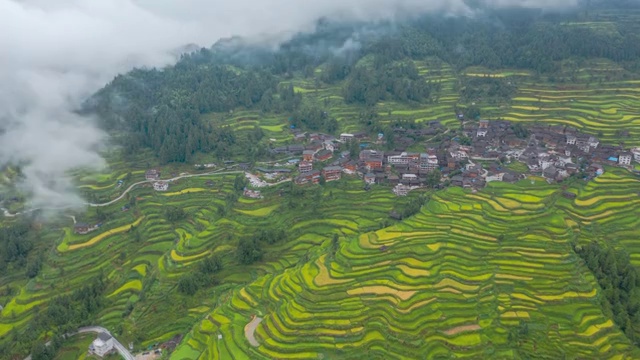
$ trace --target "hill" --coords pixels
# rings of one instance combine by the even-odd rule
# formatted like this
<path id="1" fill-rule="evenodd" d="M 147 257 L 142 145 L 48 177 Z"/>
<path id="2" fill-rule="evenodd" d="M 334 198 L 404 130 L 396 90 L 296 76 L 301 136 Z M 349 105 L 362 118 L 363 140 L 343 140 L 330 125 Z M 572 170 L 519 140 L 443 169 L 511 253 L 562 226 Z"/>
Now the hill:
<path id="1" fill-rule="evenodd" d="M 554 185 L 534 176 L 512 184 L 491 182 L 479 191 L 454 187 L 424 188 L 397 198 L 386 185 L 367 186 L 354 175 L 324 184 L 299 186 L 287 181 L 261 189 L 260 198 L 245 197 L 245 169 L 282 166 L 295 171 L 287 161 L 298 156 L 277 154 L 277 147 L 302 143 L 294 136 L 305 133 L 364 132 L 372 140 L 381 132 L 386 143 L 361 145 L 390 151 L 400 147 L 397 129 L 422 129 L 435 122 L 443 126 L 431 136 L 414 139 L 407 151 L 423 152 L 428 147 L 465 138 L 464 124 L 475 124 L 477 119 L 504 120 L 527 127 L 543 124 L 565 126 L 599 138 L 603 145 L 640 146 L 637 10 L 608 10 L 560 16 L 531 12 L 501 13 L 478 19 L 421 19 L 401 26 L 321 23 L 316 34 L 298 36 L 274 52 L 231 40 L 191 54 L 167 69 L 141 69 L 119 76 L 86 103 L 86 111 L 96 111 L 121 148 L 105 154 L 110 168 L 100 175 L 79 170 L 72 174 L 80 191 L 93 206 L 81 212 L 61 212 L 46 221 L 26 214 L 3 218 L 0 243 L 0 358 L 20 358 L 30 352 L 42 358 L 54 358 L 54 351 L 37 345 L 54 338 L 53 348 L 76 349 L 61 342 L 59 336 L 84 324 L 106 326 L 123 344 L 133 343 L 137 352 L 163 344 L 173 349 L 173 359 L 337 358 L 341 359 L 444 358 L 636 358 L 640 315 L 637 270 L 640 265 L 636 235 L 640 182 L 634 171 L 606 165 L 603 175 L 589 180 L 576 176 Z M 177 178 L 164 193 L 145 182 L 145 170 L 159 168 L 162 179 Z M 2 202 L 10 213 L 24 209 L 24 201 L 13 193 Z M 4 169 L 7 188 L 20 169 Z M 356 154 L 361 148 L 342 144 L 340 150 Z M 77 223 L 86 223 L 87 234 L 74 233 Z"/>

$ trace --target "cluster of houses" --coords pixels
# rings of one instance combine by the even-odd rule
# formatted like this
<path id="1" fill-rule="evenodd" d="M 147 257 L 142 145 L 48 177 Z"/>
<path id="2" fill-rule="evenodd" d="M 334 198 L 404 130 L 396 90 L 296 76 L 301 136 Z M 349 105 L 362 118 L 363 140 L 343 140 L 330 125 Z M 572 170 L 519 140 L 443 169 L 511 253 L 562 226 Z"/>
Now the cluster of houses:
<path id="1" fill-rule="evenodd" d="M 409 189 L 424 185 L 426 174 L 439 168 L 439 160 L 434 150 L 423 153 L 393 152 L 387 153 L 377 150 L 365 149 L 359 152 L 358 158 L 352 159 L 349 151 L 343 151 L 332 161 L 340 143 L 366 140 L 366 133 L 342 133 L 339 138 L 323 134 L 310 134 L 308 143 L 302 151 L 302 145 L 296 148 L 301 156 L 298 166 L 299 175 L 294 178 L 295 184 L 319 183 L 322 177 L 327 182 L 341 179 L 343 173 L 351 175 L 359 175 L 367 184 L 384 183 L 395 185 L 406 185 L 407 189 L 399 188 L 398 193 L 405 196 Z M 383 134 L 377 136 L 377 145 L 383 141 Z M 275 149 L 278 152 L 285 152 L 285 147 Z M 290 153 L 291 146 L 287 146 L 286 151 Z M 393 168 L 399 175 L 392 173 Z"/>
<path id="2" fill-rule="evenodd" d="M 159 171 L 155 169 L 150 169 L 152 170 L 147 170 L 145 173 L 145 179 L 148 181 L 153 181 L 153 187 L 155 191 L 161 191 L 159 192 L 167 191 L 169 187 L 169 183 L 166 181 L 161 181 L 160 178 L 160 173 Z"/>
<path id="3" fill-rule="evenodd" d="M 490 163 L 487 173 L 484 177 L 487 182 L 496 180 L 509 181 L 514 180 L 514 175 L 522 175 L 505 171 L 498 164 L 517 160 L 526 165 L 529 173 L 544 177 L 550 182 L 561 181 L 572 175 L 580 172 L 591 178 L 603 173 L 605 165 L 620 166 L 631 169 L 633 159 L 640 162 L 640 149 L 625 150 L 622 146 L 602 144 L 596 137 L 581 133 L 574 129 L 566 126 L 536 125 L 528 128 L 525 132 L 515 130 L 510 121 L 492 121 L 482 120 L 476 125 L 469 124 L 464 128 L 465 133 L 471 140 L 469 147 L 451 143 L 446 150 L 448 167 L 455 168 L 460 160 L 472 161 L 476 160 Z M 481 172 L 484 169 L 475 169 Z"/>
<path id="4" fill-rule="evenodd" d="M 580 133 L 575 129 L 564 126 L 537 125 L 524 128 L 502 120 L 481 120 L 477 122 L 469 122 L 464 125 L 462 136 L 451 139 L 439 139 L 437 143 L 427 145 L 424 152 L 407 152 L 406 147 L 413 145 L 415 137 L 441 133 L 438 123 L 431 124 L 425 129 L 394 129 L 394 142 L 399 149 L 385 152 L 369 148 L 361 150 L 357 159 L 352 159 L 347 152 L 341 152 L 337 159 L 330 162 L 341 143 L 366 140 L 366 134 L 341 134 L 339 138 L 323 134 L 297 135 L 302 139 L 308 139 L 308 145 L 292 145 L 275 149 L 276 152 L 302 155 L 298 165 L 299 174 L 294 180 L 296 184 L 319 183 L 322 176 L 327 181 L 339 180 L 343 174 L 357 174 L 368 184 L 382 183 L 395 186 L 393 192 L 400 196 L 406 195 L 411 190 L 426 185 L 429 172 L 439 170 L 446 183 L 467 188 L 478 189 L 493 181 L 516 182 L 529 174 L 544 177 L 549 182 L 561 181 L 574 174 L 583 173 L 587 179 L 603 174 L 605 165 L 615 165 L 631 168 L 633 160 L 640 162 L 640 148 L 626 150 L 619 146 L 601 144 L 596 137 Z M 506 165 L 517 160 L 526 166 L 527 171 L 513 171 Z M 375 143 L 382 143 L 382 134 Z"/>
<path id="5" fill-rule="evenodd" d="M 426 144 L 424 152 L 410 152 L 405 149 L 414 146 L 417 138 L 443 134 L 440 122 L 429 122 L 426 128 L 411 129 L 395 128 L 392 136 L 396 150 L 386 152 L 372 148 L 372 144 L 383 144 L 386 140 L 383 134 L 379 134 L 375 142 L 370 142 L 365 132 L 344 133 L 337 137 L 327 134 L 302 132 L 294 129 L 294 140 L 302 143 L 277 147 L 271 150 L 273 154 L 283 154 L 300 157 L 288 162 L 297 165 L 298 174 L 292 180 L 298 185 L 320 183 L 322 179 L 327 182 L 341 179 L 343 174 L 358 175 L 367 184 L 385 184 L 394 186 L 393 192 L 399 196 L 405 195 L 413 189 L 425 186 L 428 181 L 428 174 L 438 170 L 446 184 L 468 188 L 478 189 L 493 181 L 516 182 L 530 174 L 544 177 L 550 182 L 561 181 L 574 174 L 583 173 L 588 179 L 603 173 L 605 165 L 617 165 L 631 169 L 633 161 L 640 162 L 640 148 L 626 150 L 619 146 L 601 144 L 596 137 L 579 133 L 576 129 L 564 126 L 536 125 L 524 128 L 504 120 L 481 120 L 477 122 L 463 122 L 462 135 L 454 138 L 440 137 L 432 144 Z M 170 183 L 160 180 L 160 172 L 152 168 L 145 173 L 145 178 L 153 183 L 155 191 L 167 191 Z M 361 150 L 357 158 L 352 158 L 349 151 L 338 152 L 341 144 L 359 141 Z M 260 172 L 273 177 L 287 175 L 292 171 L 286 168 L 276 169 L 255 168 Z M 526 165 L 527 171 L 514 171 L 518 167 L 505 166 L 516 160 Z M 251 198 L 262 198 L 259 191 L 244 189 L 244 196 Z"/>

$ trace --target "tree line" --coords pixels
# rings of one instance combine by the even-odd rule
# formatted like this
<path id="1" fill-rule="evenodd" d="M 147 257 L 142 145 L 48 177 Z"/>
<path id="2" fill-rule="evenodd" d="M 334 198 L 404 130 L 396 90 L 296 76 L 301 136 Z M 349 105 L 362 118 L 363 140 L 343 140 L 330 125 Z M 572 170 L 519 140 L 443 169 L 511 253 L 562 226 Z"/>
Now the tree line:
<path id="1" fill-rule="evenodd" d="M 137 69 L 127 74 L 118 76 L 86 103 L 86 110 L 96 112 L 107 130 L 120 134 L 118 138 L 127 153 L 134 154 L 145 148 L 152 149 L 162 162 L 189 162 L 198 152 L 211 153 L 222 159 L 241 151 L 252 159 L 267 156 L 266 148 L 256 149 L 254 140 L 261 137 L 258 131 L 251 132 L 246 139 L 239 139 L 233 131 L 205 119 L 203 115 L 211 113 L 228 114 L 237 109 L 250 109 L 279 114 L 291 119 L 292 125 L 314 131 L 337 132 L 338 124 L 325 104 L 306 104 L 289 80 L 295 76 L 311 77 L 315 83 L 340 84 L 344 102 L 372 107 L 380 101 L 397 101 L 411 103 L 428 103 L 437 97 L 441 85 L 425 80 L 413 62 L 428 60 L 433 64 L 429 71 L 436 74 L 450 65 L 458 71 L 471 66 L 480 66 L 492 69 L 517 68 L 552 77 L 562 73 L 562 60 L 610 59 L 630 71 L 640 71 L 640 37 L 636 23 L 622 19 L 610 23 L 614 32 L 570 22 L 578 18 L 578 14 L 552 15 L 522 10 L 505 10 L 474 19 L 428 16 L 395 26 L 381 25 L 368 33 L 356 25 L 321 23 L 316 33 L 296 36 L 273 52 L 233 40 L 183 56 L 177 64 L 163 69 Z M 462 101 L 468 102 L 488 98 L 492 101 L 509 101 L 516 88 L 504 79 L 482 78 L 464 78 L 458 85 Z M 348 48 L 349 42 L 358 44 Z"/>
<path id="2" fill-rule="evenodd" d="M 601 289 L 601 303 L 604 313 L 613 320 L 633 344 L 640 345 L 640 340 L 638 324 L 640 324 L 640 284 L 638 270 L 631 264 L 629 254 L 624 251 L 614 249 L 596 242 L 592 242 L 586 245 L 574 245 L 574 249 L 594 275 Z"/>

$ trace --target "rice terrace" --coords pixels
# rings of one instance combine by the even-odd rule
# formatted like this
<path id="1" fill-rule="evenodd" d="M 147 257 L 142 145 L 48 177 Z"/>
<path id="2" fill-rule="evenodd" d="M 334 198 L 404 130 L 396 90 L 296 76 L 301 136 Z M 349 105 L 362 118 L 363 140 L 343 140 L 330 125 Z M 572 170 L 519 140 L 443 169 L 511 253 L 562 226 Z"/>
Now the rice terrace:
<path id="1" fill-rule="evenodd" d="M 0 169 L 0 359 L 301 359 L 639 359 L 640 351 L 640 9 L 631 1 L 590 1 L 560 9 L 519 4 L 510 6 L 464 3 L 476 16 L 443 15 L 430 9 L 408 18 L 349 21 L 324 18 L 271 48 L 235 37 L 183 51 L 176 63 L 156 68 L 142 66 L 115 77 L 74 110 L 75 116 L 95 119 L 109 141 L 96 152 L 105 164 L 99 169 L 78 165 L 57 173 L 35 172 L 28 161 L 6 162 Z M 46 178 L 46 199 L 34 186 L 34 175 Z M 60 196 L 78 200 L 56 203 Z"/>

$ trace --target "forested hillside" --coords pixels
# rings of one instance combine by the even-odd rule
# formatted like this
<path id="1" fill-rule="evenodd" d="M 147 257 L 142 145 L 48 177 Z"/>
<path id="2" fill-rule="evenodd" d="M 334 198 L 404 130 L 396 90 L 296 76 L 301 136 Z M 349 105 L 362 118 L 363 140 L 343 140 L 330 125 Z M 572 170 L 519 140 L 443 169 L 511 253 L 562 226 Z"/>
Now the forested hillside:
<path id="1" fill-rule="evenodd" d="M 139 69 L 116 78 L 87 104 L 99 113 L 108 129 L 124 131 L 126 135 L 121 139 L 127 151 L 132 153 L 142 148 L 151 148 L 163 162 L 187 162 L 198 152 L 213 152 L 220 157 L 228 156 L 236 141 L 234 135 L 210 122 L 203 120 L 203 114 L 228 112 L 237 109 L 256 110 L 263 114 L 277 114 L 284 118 L 302 118 L 308 129 L 335 132 L 338 127 L 321 119 L 319 115 L 330 110 L 325 101 L 306 104 L 317 111 L 301 111 L 303 101 L 290 84 L 299 78 L 311 81 L 315 88 L 338 85 L 343 102 L 367 109 L 373 109 L 381 102 L 395 101 L 414 107 L 437 104 L 442 86 L 440 81 L 425 79 L 414 63 L 436 58 L 458 74 L 471 67 L 481 67 L 488 70 L 517 69 L 530 72 L 537 81 L 569 84 L 578 80 L 580 66 L 593 59 L 607 59 L 621 70 L 604 75 L 592 74 L 592 81 L 611 81 L 625 79 L 640 71 L 640 27 L 635 18 L 615 17 L 615 21 L 609 21 L 610 13 L 559 15 L 545 15 L 535 11 L 509 10 L 474 19 L 427 17 L 402 25 L 348 25 L 319 22 L 317 33 L 297 36 L 273 52 L 243 43 L 241 39 L 222 41 L 211 48 L 183 56 L 177 65 L 162 69 Z M 461 97 L 454 106 L 466 106 L 482 99 L 508 103 L 517 90 L 513 83 L 503 78 L 460 78 L 454 85 Z"/>

